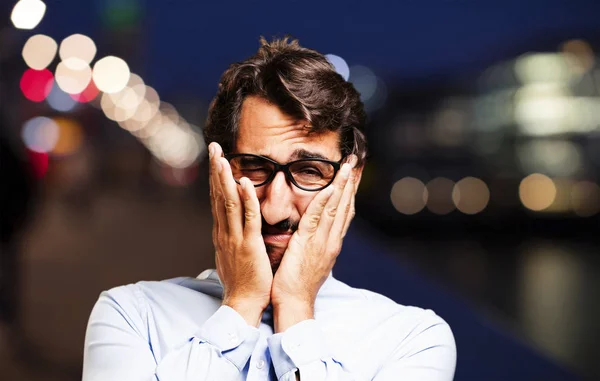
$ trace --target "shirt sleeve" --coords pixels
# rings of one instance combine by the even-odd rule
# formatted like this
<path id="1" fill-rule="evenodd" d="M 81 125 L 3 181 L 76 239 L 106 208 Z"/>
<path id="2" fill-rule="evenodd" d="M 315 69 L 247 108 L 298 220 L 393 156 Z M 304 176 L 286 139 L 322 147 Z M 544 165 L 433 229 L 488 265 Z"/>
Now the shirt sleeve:
<path id="1" fill-rule="evenodd" d="M 301 380 L 320 381 L 338 381 L 363 380 L 364 376 L 352 373 L 352 364 L 346 364 L 338 360 L 327 345 L 324 333 L 315 320 L 306 320 L 291 327 L 283 333 L 275 334 L 267 340 L 278 381 L 295 381 L 297 370 Z M 417 328 L 411 332 L 409 344 L 400 343 L 390 360 L 383 364 L 373 381 L 449 381 L 453 379 L 456 361 L 456 350 L 453 335 L 448 325 L 436 315 L 432 314 L 433 319 L 428 319 L 419 324 Z"/>
<path id="2" fill-rule="evenodd" d="M 83 381 L 127 380 L 134 381 L 226 380 L 238 380 L 259 338 L 258 329 L 248 325 L 236 311 L 226 306 L 220 307 L 186 343 L 168 353 L 160 359 L 155 359 L 146 321 L 143 298 L 136 285 L 129 285 L 102 293 L 93 309 L 89 320 L 85 339 L 83 373 Z"/>

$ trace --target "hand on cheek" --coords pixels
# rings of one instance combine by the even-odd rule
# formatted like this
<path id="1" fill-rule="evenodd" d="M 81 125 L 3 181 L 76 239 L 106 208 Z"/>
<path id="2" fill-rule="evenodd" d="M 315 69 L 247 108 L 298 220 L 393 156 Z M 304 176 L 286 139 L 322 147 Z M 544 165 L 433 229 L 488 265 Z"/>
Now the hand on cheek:
<path id="1" fill-rule="evenodd" d="M 221 147 L 214 142 L 209 146 L 210 158 L 210 186 L 212 213 L 214 218 L 213 231 L 213 242 L 215 249 L 217 271 L 224 288 L 223 304 L 235 309 L 250 325 L 259 326 L 262 313 L 269 303 L 273 277 L 261 232 L 261 218 L 259 202 L 253 184 L 246 178 L 241 179 L 241 192 L 234 181 L 228 161 L 222 155 Z"/>
<path id="2" fill-rule="evenodd" d="M 273 304 L 275 325 L 276 332 L 282 332 L 290 326 L 307 319 L 313 318 L 316 295 L 331 271 L 342 246 L 343 238 L 354 214 L 353 207 L 354 195 L 356 191 L 356 183 L 349 178 L 356 172 L 350 169 L 354 162 L 343 164 L 334 181 L 330 186 L 319 192 L 311 202 L 301 219 L 298 229 L 291 238 L 279 268 L 275 275 L 271 292 L 271 300 Z"/>

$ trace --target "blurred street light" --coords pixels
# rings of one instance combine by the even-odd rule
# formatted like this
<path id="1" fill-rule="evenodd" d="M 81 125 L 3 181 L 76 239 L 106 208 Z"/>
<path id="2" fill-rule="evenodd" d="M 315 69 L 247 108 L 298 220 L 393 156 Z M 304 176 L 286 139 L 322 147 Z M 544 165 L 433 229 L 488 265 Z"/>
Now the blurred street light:
<path id="1" fill-rule="evenodd" d="M 113 56 L 107 56 L 96 62 L 93 68 L 93 79 L 98 89 L 106 93 L 115 93 L 121 91 L 128 83 L 130 76 L 130 71 L 127 64 L 123 59 Z"/>
<path id="2" fill-rule="evenodd" d="M 41 102 L 47 97 L 50 92 L 54 82 L 54 78 L 51 72 L 47 69 L 40 70 L 28 69 L 23 74 L 20 81 L 20 87 L 25 97 L 30 100 L 36 102 Z"/>
<path id="3" fill-rule="evenodd" d="M 54 39 L 45 35 L 39 34 L 30 37 L 24 45 L 22 51 L 22 56 L 26 64 L 31 68 L 37 70 L 43 70 L 53 61 L 57 51 L 57 44 Z"/>
<path id="4" fill-rule="evenodd" d="M 391 191 L 390 198 L 393 205 L 397 211 L 403 214 L 410 215 L 418 213 L 425 207 L 428 197 L 428 192 L 423 182 L 413 177 L 404 177 L 396 182 L 393 186 Z"/>
<path id="5" fill-rule="evenodd" d="M 44 16 L 46 10 L 46 6 L 44 2 L 40 0 L 20 0 L 14 7 L 11 14 L 11 20 L 16 28 L 21 29 L 33 29 L 40 23 Z"/>
<path id="6" fill-rule="evenodd" d="M 59 128 L 55 121 L 47 117 L 40 116 L 27 120 L 23 126 L 22 135 L 23 140 L 27 148 L 35 152 L 44 153 L 50 152 L 55 146 L 59 137 Z"/>
<path id="7" fill-rule="evenodd" d="M 440 215 L 448 214 L 456 208 L 452 198 L 453 189 L 455 184 L 452 180 L 442 177 L 437 177 L 428 182 L 427 187 L 428 194 L 427 207 L 432 213 Z"/>
<path id="8" fill-rule="evenodd" d="M 89 64 L 91 63 L 96 54 L 97 49 L 95 43 L 90 37 L 80 34 L 74 34 L 62 40 L 59 51 L 60 58 L 64 61 L 70 58 L 77 58 L 82 60 Z"/>
<path id="9" fill-rule="evenodd" d="M 55 76 L 56 81 L 60 88 L 67 93 L 72 94 L 78 94 L 85 90 L 89 84 L 92 78 L 92 71 L 87 62 L 79 58 L 71 57 L 60 62 L 57 66 Z"/>
<path id="10" fill-rule="evenodd" d="M 487 207 L 490 197 L 490 192 L 488 187 L 485 182 L 477 178 L 471 177 L 466 177 L 457 182 L 452 191 L 452 198 L 458 210 L 466 214 L 476 214 L 481 212 Z"/>
<path id="11" fill-rule="evenodd" d="M 557 189 L 552 179 L 544 175 L 537 173 L 535 173 L 528 176 L 522 180 L 519 186 L 519 194 L 522 204 L 527 208 L 533 211 L 541 211 L 551 206 L 556 197 Z"/>

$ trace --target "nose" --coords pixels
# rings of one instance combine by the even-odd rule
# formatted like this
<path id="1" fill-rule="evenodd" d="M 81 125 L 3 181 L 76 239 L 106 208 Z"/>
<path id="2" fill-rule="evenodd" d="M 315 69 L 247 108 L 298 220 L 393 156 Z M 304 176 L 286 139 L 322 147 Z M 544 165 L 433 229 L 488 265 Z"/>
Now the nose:
<path id="1" fill-rule="evenodd" d="M 294 186 L 288 182 L 283 172 L 278 172 L 272 182 L 264 186 L 263 196 L 260 200 L 261 208 L 261 213 L 266 223 L 270 225 L 274 225 L 291 217 L 293 205 L 293 191 L 290 187 Z"/>

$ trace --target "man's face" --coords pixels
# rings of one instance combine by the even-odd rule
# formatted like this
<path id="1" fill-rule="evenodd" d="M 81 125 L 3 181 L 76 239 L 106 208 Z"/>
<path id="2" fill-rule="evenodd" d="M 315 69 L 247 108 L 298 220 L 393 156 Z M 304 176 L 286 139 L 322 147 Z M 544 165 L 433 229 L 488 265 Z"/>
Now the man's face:
<path id="1" fill-rule="evenodd" d="M 268 157 L 282 164 L 305 157 L 307 153 L 323 157 L 332 161 L 340 161 L 339 133 L 328 131 L 317 134 L 309 134 L 307 129 L 303 127 L 307 121 L 297 121 L 285 114 L 277 107 L 258 97 L 247 97 L 242 106 L 238 137 L 235 149 L 235 153 L 249 153 Z M 283 172 L 278 172 L 272 182 L 256 189 L 262 216 L 262 233 L 273 271 L 277 269 L 293 232 L 297 229 L 299 221 L 311 201 L 318 193 L 302 190 L 288 182 Z"/>

